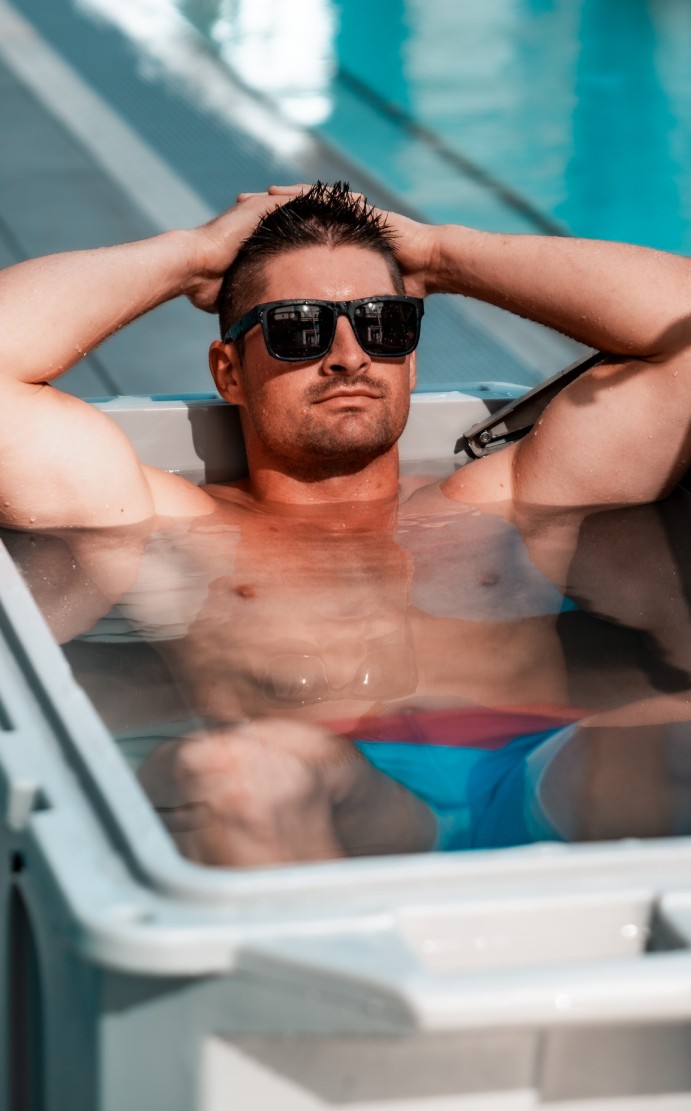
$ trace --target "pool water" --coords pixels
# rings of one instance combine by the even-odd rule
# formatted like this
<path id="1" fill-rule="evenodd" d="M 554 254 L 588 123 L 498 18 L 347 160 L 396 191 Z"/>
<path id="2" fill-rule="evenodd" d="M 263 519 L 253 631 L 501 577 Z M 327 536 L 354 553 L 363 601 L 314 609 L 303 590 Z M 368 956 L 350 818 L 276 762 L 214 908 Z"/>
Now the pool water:
<path id="1" fill-rule="evenodd" d="M 402 501 L 400 512 L 359 518 L 357 528 L 335 528 L 348 506 L 296 512 L 222 508 L 218 517 L 145 535 L 141 529 L 3 536 L 64 647 L 71 667 L 156 804 L 184 838 L 200 832 L 188 823 L 220 808 L 231 829 L 223 863 L 241 864 L 247 797 L 285 829 L 295 857 L 419 850 L 499 847 L 539 840 L 575 840 L 684 834 L 691 830 L 691 748 L 688 726 L 654 725 L 687 717 L 691 684 L 689 494 L 683 489 L 659 505 L 557 516 L 521 533 L 498 515 L 450 502 L 429 482 Z M 599 713 L 615 714 L 614 728 L 573 732 L 572 725 Z M 265 829 L 261 862 L 285 859 Z M 323 809 L 328 797 L 335 834 L 325 841 Z M 620 728 L 641 721 L 641 707 L 652 709 L 651 728 Z M 313 768 L 319 769 L 319 791 L 302 789 Z M 99 591 L 88 587 L 93 567 L 98 568 Z M 561 568 L 552 578 L 541 568 Z"/>
<path id="2" fill-rule="evenodd" d="M 396 191 L 430 220 L 459 222 L 508 231 L 548 230 L 629 241 L 682 252 L 691 250 L 691 7 L 682 0 L 496 0 L 484 4 L 450 3 L 446 0 L 303 0 L 289 5 L 268 0 L 178 0 L 181 11 L 203 32 L 240 80 L 273 99 L 285 114 L 311 127 Z"/>

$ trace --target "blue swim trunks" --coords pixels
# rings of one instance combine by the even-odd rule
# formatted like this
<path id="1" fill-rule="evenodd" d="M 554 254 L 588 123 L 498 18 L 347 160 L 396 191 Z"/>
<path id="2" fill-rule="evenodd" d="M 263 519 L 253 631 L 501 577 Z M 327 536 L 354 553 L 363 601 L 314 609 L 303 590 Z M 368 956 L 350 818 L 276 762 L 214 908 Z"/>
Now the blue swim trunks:
<path id="1" fill-rule="evenodd" d="M 438 835 L 435 848 L 442 851 L 506 847 L 542 841 L 565 841 L 564 837 L 545 810 L 541 798 L 541 785 L 544 772 L 556 754 L 573 735 L 576 726 L 571 725 L 516 737 L 500 748 L 487 749 L 446 745 L 357 740 L 357 747 L 373 766 L 401 784 L 428 804 L 438 820 Z"/>

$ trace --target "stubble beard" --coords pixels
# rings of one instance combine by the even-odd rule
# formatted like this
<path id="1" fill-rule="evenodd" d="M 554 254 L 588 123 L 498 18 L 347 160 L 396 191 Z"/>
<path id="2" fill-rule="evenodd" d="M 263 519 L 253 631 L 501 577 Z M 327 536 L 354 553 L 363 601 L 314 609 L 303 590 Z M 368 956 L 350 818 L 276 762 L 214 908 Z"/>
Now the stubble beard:
<path id="1" fill-rule="evenodd" d="M 366 461 L 388 451 L 397 441 L 402 431 L 394 422 L 391 414 L 383 412 L 370 416 L 357 409 L 341 411 L 336 417 L 325 420 L 314 420 L 311 413 L 307 414 L 299 436 L 300 446 L 317 460 L 327 460 L 355 462 L 359 459 Z"/>
<path id="2" fill-rule="evenodd" d="M 306 406 L 298 426 L 293 428 L 289 443 L 283 437 L 274 435 L 270 424 L 262 420 L 263 430 L 254 420 L 254 426 L 264 446 L 290 473 L 311 479 L 353 473 L 390 451 L 398 441 L 407 422 L 408 406 L 404 412 L 393 413 L 383 400 L 379 411 L 370 413 L 357 407 L 334 414 L 319 412 L 319 407 Z"/>

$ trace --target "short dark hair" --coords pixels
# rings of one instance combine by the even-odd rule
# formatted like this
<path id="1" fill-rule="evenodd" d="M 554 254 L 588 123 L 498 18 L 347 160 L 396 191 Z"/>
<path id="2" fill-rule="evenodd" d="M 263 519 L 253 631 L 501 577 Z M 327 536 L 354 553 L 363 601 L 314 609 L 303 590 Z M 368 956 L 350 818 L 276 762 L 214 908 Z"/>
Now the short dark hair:
<path id="1" fill-rule="evenodd" d="M 387 225 L 385 215 L 374 210 L 365 197 L 351 192 L 349 184 L 340 181 L 330 185 L 318 181 L 308 190 L 266 214 L 243 244 L 224 277 L 219 297 L 219 320 L 222 339 L 233 322 L 256 303 L 259 283 L 265 262 L 281 254 L 297 248 L 319 245 L 329 246 L 352 245 L 373 251 L 382 256 L 387 265 L 397 293 L 404 293 L 404 283 L 394 250 L 395 232 Z"/>

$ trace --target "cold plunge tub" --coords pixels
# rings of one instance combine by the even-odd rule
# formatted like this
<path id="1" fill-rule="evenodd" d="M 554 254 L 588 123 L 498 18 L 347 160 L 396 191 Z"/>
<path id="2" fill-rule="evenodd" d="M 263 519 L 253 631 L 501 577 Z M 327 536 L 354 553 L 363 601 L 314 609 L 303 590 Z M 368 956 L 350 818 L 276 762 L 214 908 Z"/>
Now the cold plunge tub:
<path id="1" fill-rule="evenodd" d="M 7 1056 L 0 1074 L 0 1111 L 308 1111 L 335 1106 L 360 1111 L 526 1110 L 546 1105 L 563 1109 L 686 1109 L 691 1106 L 691 838 L 595 845 L 546 845 L 459 854 L 374 858 L 255 870 L 204 869 L 179 856 L 92 706 L 75 681 L 5 549 L 0 552 L 0 876 L 2 1001 L 0 1031 Z M 102 405 L 128 433 L 144 461 L 209 480 L 240 474 L 245 463 L 233 409 L 210 400 L 119 399 Z M 410 422 L 401 445 L 403 462 L 450 454 L 457 434 L 485 416 L 488 405 L 471 395 L 415 395 Z"/>

